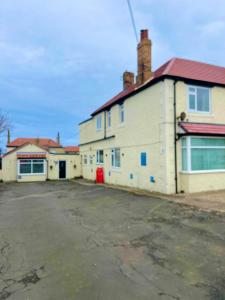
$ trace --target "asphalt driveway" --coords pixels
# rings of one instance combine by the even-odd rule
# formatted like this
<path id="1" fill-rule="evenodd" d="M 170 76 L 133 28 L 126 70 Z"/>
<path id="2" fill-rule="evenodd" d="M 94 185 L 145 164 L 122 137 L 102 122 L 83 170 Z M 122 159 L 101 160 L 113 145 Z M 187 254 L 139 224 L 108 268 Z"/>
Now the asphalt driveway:
<path id="1" fill-rule="evenodd" d="M 221 300 L 225 299 L 225 215 L 211 212 L 204 212 L 172 202 L 133 194 L 128 192 L 95 185 L 84 185 L 72 182 L 48 182 L 44 183 L 18 184 L 0 184 L 0 300 L 10 299 L 21 300 L 68 300 L 72 299 L 83 300 L 142 300 L 189 299 L 196 300 L 206 299 Z"/>

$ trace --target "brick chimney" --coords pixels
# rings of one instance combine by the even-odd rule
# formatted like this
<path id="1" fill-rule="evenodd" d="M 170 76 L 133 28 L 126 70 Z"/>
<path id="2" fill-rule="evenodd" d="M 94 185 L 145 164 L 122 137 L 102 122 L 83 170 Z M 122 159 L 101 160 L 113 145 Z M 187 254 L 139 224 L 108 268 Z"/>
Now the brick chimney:
<path id="1" fill-rule="evenodd" d="M 138 74 L 136 79 L 137 83 L 137 85 L 141 85 L 153 76 L 152 69 L 151 61 L 152 43 L 150 39 L 148 37 L 148 29 L 143 29 L 145 30 L 141 30 L 140 41 L 140 42 L 137 47 L 138 65 Z"/>
<path id="2" fill-rule="evenodd" d="M 123 74 L 123 89 L 125 90 L 129 88 L 130 86 L 134 85 L 134 73 L 126 71 Z"/>

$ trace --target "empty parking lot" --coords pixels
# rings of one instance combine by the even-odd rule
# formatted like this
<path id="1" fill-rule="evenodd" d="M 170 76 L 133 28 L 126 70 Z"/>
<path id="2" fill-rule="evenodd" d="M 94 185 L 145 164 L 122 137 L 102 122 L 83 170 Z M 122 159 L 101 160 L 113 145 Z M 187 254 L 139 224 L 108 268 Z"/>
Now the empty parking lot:
<path id="1" fill-rule="evenodd" d="M 165 200 L 135 195 L 128 192 L 95 185 L 85 185 L 73 182 L 45 182 L 47 183 L 11 184 L 0 184 L 0 300 L 7 299 L 25 300 L 54 299 L 103 300 L 164 299 L 225 299 L 225 215 L 201 211 Z"/>

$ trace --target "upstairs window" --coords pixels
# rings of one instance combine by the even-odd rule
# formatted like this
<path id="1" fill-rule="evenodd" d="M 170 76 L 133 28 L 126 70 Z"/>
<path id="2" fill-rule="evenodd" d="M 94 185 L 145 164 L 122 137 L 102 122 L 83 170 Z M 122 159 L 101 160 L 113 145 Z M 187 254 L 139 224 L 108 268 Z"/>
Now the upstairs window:
<path id="1" fill-rule="evenodd" d="M 111 110 L 109 110 L 107 115 L 108 117 L 108 127 L 111 127 Z"/>
<path id="2" fill-rule="evenodd" d="M 96 163 L 99 164 L 103 164 L 104 162 L 104 151 L 102 150 L 97 150 L 96 157 Z"/>
<path id="3" fill-rule="evenodd" d="M 84 165 L 87 165 L 88 164 L 87 155 L 84 155 Z"/>
<path id="4" fill-rule="evenodd" d="M 120 123 L 124 123 L 125 116 L 123 115 L 125 115 L 124 110 L 124 104 L 122 104 L 124 103 L 120 104 L 119 111 L 119 117 Z"/>
<path id="5" fill-rule="evenodd" d="M 210 89 L 208 88 L 203 87 L 189 86 L 188 89 L 188 107 L 190 112 L 209 113 L 210 111 Z"/>
<path id="6" fill-rule="evenodd" d="M 101 130 L 102 126 L 102 115 L 98 115 L 96 119 L 96 128 L 97 130 Z"/>

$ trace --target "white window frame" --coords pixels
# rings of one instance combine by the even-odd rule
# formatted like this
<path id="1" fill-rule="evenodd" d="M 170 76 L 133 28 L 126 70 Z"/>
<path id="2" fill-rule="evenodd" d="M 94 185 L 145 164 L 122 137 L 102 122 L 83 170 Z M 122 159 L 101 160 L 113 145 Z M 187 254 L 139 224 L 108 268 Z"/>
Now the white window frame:
<path id="1" fill-rule="evenodd" d="M 122 125 L 125 121 L 125 111 L 124 102 L 120 104 L 119 105 L 119 120 Z"/>
<path id="2" fill-rule="evenodd" d="M 111 165 L 113 169 L 120 169 L 121 167 L 121 149 L 119 148 L 115 148 L 111 149 Z M 118 165 L 117 167 L 115 163 L 116 159 L 115 160 L 116 156 L 116 150 L 119 150 L 120 152 L 120 164 L 119 168 Z M 113 157 L 114 159 L 114 165 L 113 162 Z"/>
<path id="3" fill-rule="evenodd" d="M 44 159 L 25 159 L 26 158 L 22 159 L 19 159 L 17 163 L 17 174 L 21 176 L 35 176 L 46 175 L 46 160 Z M 34 173 L 32 172 L 33 170 L 33 164 L 35 164 L 39 163 L 37 162 L 34 163 L 34 160 L 36 161 L 40 161 L 43 162 L 43 173 Z M 22 164 L 31 164 L 31 169 L 31 173 L 20 173 L 20 165 Z M 26 162 L 21 162 L 25 160 L 30 161 L 30 163 Z"/>
<path id="4" fill-rule="evenodd" d="M 85 154 L 83 157 L 83 159 L 84 165 L 88 165 L 88 155 Z"/>
<path id="5" fill-rule="evenodd" d="M 111 128 L 111 122 L 112 120 L 111 115 L 111 111 L 110 109 L 107 113 L 107 116 L 108 128 Z"/>
<path id="6" fill-rule="evenodd" d="M 100 149 L 96 151 L 96 164 L 99 165 L 103 165 L 104 163 L 104 150 L 102 149 Z M 100 152 L 102 151 L 103 162 L 100 161 Z"/>
<path id="7" fill-rule="evenodd" d="M 193 148 L 197 149 L 195 148 L 205 149 L 203 148 L 212 149 L 225 149 L 225 146 L 204 146 L 206 147 L 198 146 L 191 146 L 191 139 L 194 138 L 199 138 L 214 139 L 218 139 L 218 137 L 204 136 L 187 136 L 186 139 L 186 147 L 182 147 L 181 145 L 182 148 L 186 148 L 187 152 L 187 170 L 182 170 L 182 173 L 187 173 L 191 174 L 200 173 L 218 173 L 225 172 L 225 169 L 221 169 L 203 170 L 192 170 L 191 167 L 191 149 Z M 182 164 L 181 162 L 181 166 L 182 168 Z M 182 155 L 181 158 L 182 160 Z"/>
<path id="8" fill-rule="evenodd" d="M 212 99 L 211 92 L 211 88 L 202 86 L 192 85 L 187 85 L 187 108 L 188 112 L 196 114 L 200 114 L 207 115 L 211 114 L 211 110 L 212 104 L 211 105 Z M 204 89 L 209 91 L 209 111 L 201 111 L 197 109 L 197 88 L 199 88 Z M 191 109 L 190 107 L 189 96 L 190 94 L 195 95 L 195 109 Z M 195 92 L 190 92 L 190 88 L 196 89 L 195 90 Z"/>
<path id="9" fill-rule="evenodd" d="M 93 155 L 89 155 L 89 164 L 92 165 L 93 165 Z"/>
<path id="10" fill-rule="evenodd" d="M 102 114 L 98 115 L 96 117 L 96 129 L 97 131 L 101 131 L 102 129 Z"/>

